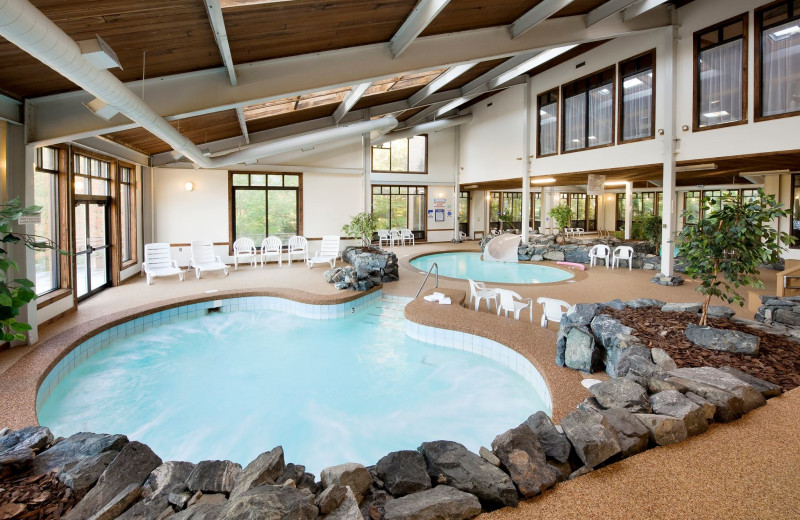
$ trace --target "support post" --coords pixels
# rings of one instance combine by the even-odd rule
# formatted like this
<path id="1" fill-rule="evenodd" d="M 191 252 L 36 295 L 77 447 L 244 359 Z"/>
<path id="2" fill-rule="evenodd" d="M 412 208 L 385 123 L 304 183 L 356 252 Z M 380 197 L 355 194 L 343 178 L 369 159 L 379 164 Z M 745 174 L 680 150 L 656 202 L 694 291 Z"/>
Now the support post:
<path id="1" fill-rule="evenodd" d="M 632 217 L 632 182 L 628 180 L 625 184 L 625 219 L 624 238 L 627 240 L 631 239 Z"/>
<path id="2" fill-rule="evenodd" d="M 529 239 L 530 215 L 531 211 L 530 206 L 530 170 L 529 166 L 530 144 L 531 125 L 530 108 L 530 77 L 527 75 L 524 87 L 523 113 L 524 117 L 523 127 L 522 166 L 522 213 L 521 217 L 522 233 L 522 243 L 527 244 Z"/>
<path id="3" fill-rule="evenodd" d="M 370 134 L 365 132 L 362 136 L 362 156 L 363 178 L 363 193 L 364 197 L 363 204 L 363 211 L 366 213 L 371 213 L 371 191 L 370 174 L 371 166 L 370 161 L 371 153 Z"/>
<path id="4" fill-rule="evenodd" d="M 454 129 L 454 137 L 455 141 L 454 146 L 455 153 L 454 184 L 454 196 L 452 205 L 453 209 L 453 218 L 454 222 L 453 231 L 453 241 L 457 243 L 461 243 L 460 236 L 460 221 L 459 217 L 460 199 L 460 184 L 459 180 L 460 172 L 460 126 L 456 126 Z"/>
<path id="5" fill-rule="evenodd" d="M 661 260 L 661 273 L 666 276 L 672 276 L 674 267 L 673 248 L 672 240 L 676 226 L 676 205 L 675 201 L 676 179 L 676 124 L 675 113 L 677 102 L 676 98 L 677 82 L 676 74 L 677 60 L 677 30 L 673 25 L 664 29 L 665 47 L 663 66 L 660 73 L 667 88 L 666 104 L 664 112 L 663 159 L 663 175 L 662 190 L 663 202 L 662 225 Z"/>

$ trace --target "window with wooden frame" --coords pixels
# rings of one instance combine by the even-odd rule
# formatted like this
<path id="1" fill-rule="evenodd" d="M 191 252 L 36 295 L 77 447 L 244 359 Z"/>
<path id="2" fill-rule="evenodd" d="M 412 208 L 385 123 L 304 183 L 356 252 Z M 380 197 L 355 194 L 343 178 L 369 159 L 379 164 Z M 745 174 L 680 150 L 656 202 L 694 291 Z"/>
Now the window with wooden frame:
<path id="1" fill-rule="evenodd" d="M 537 106 L 538 112 L 537 119 L 538 123 L 537 156 L 542 157 L 558 154 L 558 144 L 557 140 L 558 132 L 558 88 L 552 90 L 538 95 L 537 98 Z"/>
<path id="2" fill-rule="evenodd" d="M 747 105 L 747 35 L 748 17 L 746 13 L 698 32 L 694 36 L 694 79 L 695 83 L 694 118 L 694 130 L 746 123 Z"/>
<path id="3" fill-rule="evenodd" d="M 137 223 L 136 173 L 135 166 L 127 164 L 119 163 L 119 196 L 120 234 L 120 251 L 122 267 L 126 268 L 137 263 Z"/>
<path id="4" fill-rule="evenodd" d="M 59 241 L 59 223 L 60 219 L 59 190 L 59 150 L 52 147 L 42 147 L 36 149 L 36 163 L 34 171 L 34 203 L 43 208 L 40 212 L 40 222 L 34 225 L 34 233 L 38 240 L 47 239 L 58 247 Z M 35 250 L 35 291 L 37 295 L 42 295 L 60 288 L 60 271 L 59 255 L 57 249 Z"/>
<path id="5" fill-rule="evenodd" d="M 428 136 L 423 134 L 412 137 L 398 139 L 378 145 L 372 146 L 372 171 L 384 173 L 396 173 L 427 174 L 427 146 Z"/>
<path id="6" fill-rule="evenodd" d="M 372 185 L 372 213 L 376 220 L 377 228 L 382 230 L 395 229 L 407 229 L 411 230 L 416 239 L 425 239 L 426 233 L 427 199 L 425 186 L 402 186 Z"/>
<path id="7" fill-rule="evenodd" d="M 620 82 L 622 86 L 619 98 L 619 143 L 654 138 L 655 110 L 655 49 L 645 53 L 620 63 L 619 68 Z"/>
<path id="8" fill-rule="evenodd" d="M 470 201 L 470 191 L 459 191 L 458 208 L 458 213 L 459 231 L 463 232 L 468 235 L 469 233 Z"/>
<path id="9" fill-rule="evenodd" d="M 531 199 L 530 205 L 532 213 L 532 226 L 536 232 L 541 225 L 542 194 L 537 191 L 530 193 Z"/>
<path id="10" fill-rule="evenodd" d="M 791 178 L 792 180 L 792 194 L 791 192 L 792 201 L 791 212 L 792 210 L 791 223 L 791 227 L 790 234 L 796 238 L 795 244 L 789 247 L 794 248 L 800 248 L 800 174 L 792 174 Z"/>
<path id="11" fill-rule="evenodd" d="M 614 141 L 614 116 L 615 68 L 612 67 L 585 77 L 561 87 L 562 107 L 562 152 L 568 152 L 597 147 L 612 145 Z"/>
<path id="12" fill-rule="evenodd" d="M 516 229 L 521 228 L 522 222 L 522 192 L 490 192 L 490 211 L 489 220 L 490 228 L 501 229 L 500 214 L 511 215 L 511 222 L 503 225 L 503 229 L 510 227 Z"/>
<path id="13" fill-rule="evenodd" d="M 233 242 L 240 238 L 251 238 L 258 248 L 264 239 L 270 236 L 277 236 L 285 246 L 291 236 L 302 235 L 302 175 L 298 174 L 231 172 L 229 178 L 229 214 L 231 254 Z"/>
<path id="14" fill-rule="evenodd" d="M 800 111 L 800 0 L 782 0 L 755 10 L 755 20 L 756 40 L 759 46 L 755 56 L 757 78 L 755 82 L 756 87 L 755 98 L 756 107 L 755 114 L 756 119 L 760 120 L 797 115 Z"/>
<path id="15" fill-rule="evenodd" d="M 582 228 L 586 231 L 595 231 L 597 228 L 597 196 L 584 193 L 573 193 L 561 192 L 560 197 L 561 203 L 571 208 L 573 217 L 569 226 L 576 228 Z"/>
<path id="16" fill-rule="evenodd" d="M 663 210 L 663 198 L 660 192 L 634 192 L 632 195 L 632 218 L 634 219 L 643 215 L 653 215 L 658 216 L 662 214 Z M 617 193 L 616 225 L 616 229 L 620 230 L 624 229 L 625 215 L 625 193 Z"/>

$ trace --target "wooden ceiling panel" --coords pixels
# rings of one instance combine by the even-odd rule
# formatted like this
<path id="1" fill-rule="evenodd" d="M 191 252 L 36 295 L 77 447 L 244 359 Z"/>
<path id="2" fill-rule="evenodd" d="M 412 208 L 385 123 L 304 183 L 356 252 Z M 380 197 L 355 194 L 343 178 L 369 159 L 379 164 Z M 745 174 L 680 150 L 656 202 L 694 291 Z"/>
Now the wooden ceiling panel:
<path id="1" fill-rule="evenodd" d="M 197 145 L 201 146 L 205 143 L 242 135 L 235 110 L 227 110 L 199 116 L 193 117 L 171 122 L 170 124 Z M 171 151 L 172 148 L 143 128 L 137 128 L 129 130 L 107 134 L 104 137 L 149 155 Z"/>
<path id="2" fill-rule="evenodd" d="M 451 0 L 448 4 L 426 29 L 422 32 L 421 36 L 428 36 L 483 28 L 501 25 L 507 25 L 512 23 L 530 9 L 540 3 L 543 0 Z"/>
<path id="3" fill-rule="evenodd" d="M 76 41 L 93 38 L 97 35 L 101 36 L 117 54 L 124 69 L 110 69 L 123 82 L 142 78 L 143 55 L 146 51 L 146 77 L 155 77 L 221 66 L 222 62 L 202 2 L 195 0 L 174 0 L 167 2 L 156 0 L 105 0 L 101 2 L 90 0 L 32 0 L 33 4 Z M 0 84 L 6 93 L 18 98 L 38 96 L 76 89 L 75 85 L 7 41 L 0 38 Z"/>
<path id="4" fill-rule="evenodd" d="M 416 114 L 420 112 L 426 108 L 428 108 L 424 106 L 415 108 L 404 111 L 395 118 L 399 121 L 397 122 L 402 122 L 410 118 Z"/>
<path id="5" fill-rule="evenodd" d="M 445 91 L 461 87 L 472 81 L 506 61 L 509 58 L 501 58 L 498 59 L 480 62 L 459 77 L 455 78 L 440 89 L 441 91 Z"/>
<path id="6" fill-rule="evenodd" d="M 332 116 L 339 104 L 329 104 L 314 107 L 302 110 L 298 110 L 267 117 L 260 118 L 247 121 L 248 132 L 252 133 L 260 131 L 267 130 L 320 118 Z"/>
<path id="7" fill-rule="evenodd" d="M 294 0 L 294 1 L 230 8 L 224 9 L 224 18 L 232 55 L 236 64 L 384 42 L 388 42 L 415 6 L 417 0 L 329 0 L 322 2 L 318 0 Z"/>
<path id="8" fill-rule="evenodd" d="M 366 97 L 362 97 L 355 105 L 352 110 L 358 110 L 406 99 L 421 89 L 424 86 L 415 86 L 415 87 L 393 90 L 378 94 L 373 95 Z"/>
<path id="9" fill-rule="evenodd" d="M 553 18 L 588 14 L 590 11 L 607 2 L 609 0 L 575 0 L 569 5 L 565 7 L 556 13 Z"/>

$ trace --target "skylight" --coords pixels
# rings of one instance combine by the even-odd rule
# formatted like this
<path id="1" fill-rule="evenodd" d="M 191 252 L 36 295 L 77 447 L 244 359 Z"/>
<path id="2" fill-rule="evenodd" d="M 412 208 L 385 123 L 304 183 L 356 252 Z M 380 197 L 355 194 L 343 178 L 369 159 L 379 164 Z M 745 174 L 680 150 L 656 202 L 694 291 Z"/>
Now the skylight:
<path id="1" fill-rule="evenodd" d="M 623 85 L 625 89 L 629 89 L 644 84 L 640 79 L 634 77 L 629 79 L 628 79 L 623 82 Z"/>

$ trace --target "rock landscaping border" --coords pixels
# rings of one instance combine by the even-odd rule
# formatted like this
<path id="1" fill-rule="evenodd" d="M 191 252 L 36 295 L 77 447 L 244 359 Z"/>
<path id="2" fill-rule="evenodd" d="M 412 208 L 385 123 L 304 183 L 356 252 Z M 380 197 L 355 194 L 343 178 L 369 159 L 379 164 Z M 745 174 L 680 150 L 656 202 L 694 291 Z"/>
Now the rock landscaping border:
<path id="1" fill-rule="evenodd" d="M 381 284 L 399 280 L 398 260 L 396 254 L 372 246 L 368 252 L 362 247 L 349 246 L 343 251 L 342 258 L 351 265 L 347 267 L 336 267 L 326 271 L 323 275 L 326 282 L 331 283 L 338 289 L 342 290 L 365 291 Z"/>

